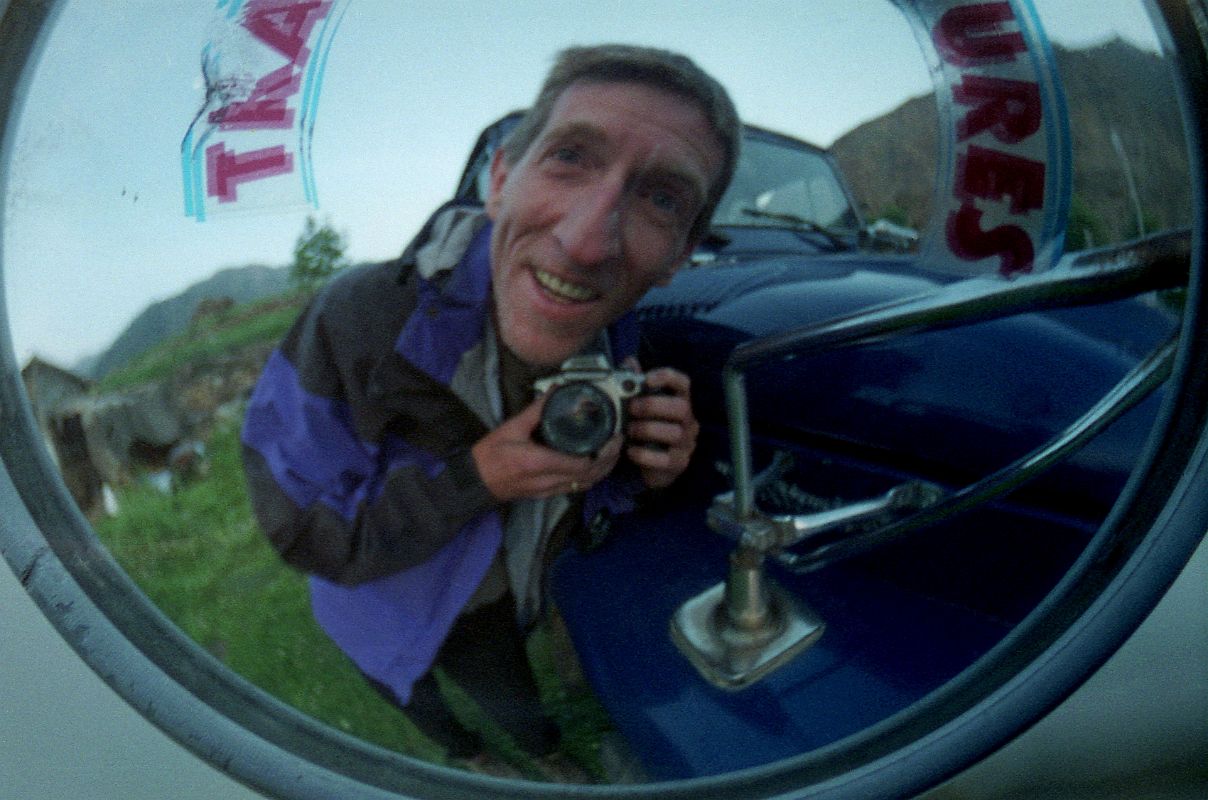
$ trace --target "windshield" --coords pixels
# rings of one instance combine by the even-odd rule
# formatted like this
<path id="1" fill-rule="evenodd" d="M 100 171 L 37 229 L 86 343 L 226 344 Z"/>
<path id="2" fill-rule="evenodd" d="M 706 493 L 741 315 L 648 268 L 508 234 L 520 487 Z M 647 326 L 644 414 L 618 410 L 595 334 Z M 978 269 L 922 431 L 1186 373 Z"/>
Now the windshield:
<path id="1" fill-rule="evenodd" d="M 713 226 L 810 227 L 817 226 L 838 230 L 859 228 L 858 219 L 831 163 L 820 152 L 786 141 L 762 139 L 749 135 L 744 138 L 742 152 L 733 181 L 721 200 L 713 217 Z"/>

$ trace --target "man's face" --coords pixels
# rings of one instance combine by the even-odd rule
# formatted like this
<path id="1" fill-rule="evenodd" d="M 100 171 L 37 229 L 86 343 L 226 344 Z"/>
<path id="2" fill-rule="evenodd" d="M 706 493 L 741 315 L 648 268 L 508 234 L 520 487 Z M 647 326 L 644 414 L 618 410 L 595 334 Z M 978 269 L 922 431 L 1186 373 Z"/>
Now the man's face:
<path id="1" fill-rule="evenodd" d="M 559 96 L 545 127 L 518 162 L 510 166 L 498 150 L 493 161 L 487 212 L 495 224 L 490 247 L 496 321 L 504 343 L 525 362 L 535 366 L 554 366 L 581 350 L 602 329 L 630 309 L 653 285 L 665 283 L 694 248 L 688 234 L 723 161 L 722 148 L 699 107 L 672 93 L 635 83 L 581 83 L 571 85 Z"/>

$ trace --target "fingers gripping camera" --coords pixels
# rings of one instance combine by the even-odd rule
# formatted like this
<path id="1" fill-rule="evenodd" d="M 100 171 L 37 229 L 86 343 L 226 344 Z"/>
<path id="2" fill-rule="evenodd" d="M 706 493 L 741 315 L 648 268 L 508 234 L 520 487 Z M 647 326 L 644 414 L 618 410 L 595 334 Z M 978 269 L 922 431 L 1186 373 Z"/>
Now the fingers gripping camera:
<path id="1" fill-rule="evenodd" d="M 624 421 L 624 401 L 640 393 L 646 381 L 640 372 L 613 368 L 603 354 L 574 356 L 564 361 L 560 373 L 534 382 L 534 390 L 547 396 L 537 433 L 539 441 L 555 450 L 572 455 L 593 455 L 622 428 Z"/>

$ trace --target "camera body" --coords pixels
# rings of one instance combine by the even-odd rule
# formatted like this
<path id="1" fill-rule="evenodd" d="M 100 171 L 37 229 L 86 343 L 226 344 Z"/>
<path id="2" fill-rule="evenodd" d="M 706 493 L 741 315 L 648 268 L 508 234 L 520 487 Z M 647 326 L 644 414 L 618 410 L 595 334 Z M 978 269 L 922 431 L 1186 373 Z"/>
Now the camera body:
<path id="1" fill-rule="evenodd" d="M 547 396 L 537 433 L 538 440 L 553 449 L 573 455 L 593 455 L 620 430 L 624 423 L 624 401 L 642 392 L 645 382 L 643 374 L 632 370 L 613 368 L 604 354 L 573 356 L 564 361 L 558 373 L 534 382 L 534 390 Z"/>

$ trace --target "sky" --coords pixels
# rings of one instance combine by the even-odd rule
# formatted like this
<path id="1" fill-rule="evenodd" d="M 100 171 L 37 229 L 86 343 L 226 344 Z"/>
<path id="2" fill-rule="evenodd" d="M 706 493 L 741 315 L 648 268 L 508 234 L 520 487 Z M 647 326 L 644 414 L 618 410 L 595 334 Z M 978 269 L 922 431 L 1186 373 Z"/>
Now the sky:
<path id="1" fill-rule="evenodd" d="M 32 77 L 3 169 L 2 275 L 15 356 L 22 365 L 34 354 L 66 367 L 107 347 L 148 303 L 172 296 L 220 269 L 252 263 L 286 265 L 308 213 L 343 232 L 352 261 L 385 259 L 397 255 L 432 209 L 450 196 L 478 132 L 498 116 L 529 104 L 555 53 L 567 45 L 610 41 L 655 45 L 685 52 L 728 87 L 744 120 L 827 146 L 850 129 L 932 89 L 914 34 L 899 11 L 887 0 L 700 1 L 624 0 L 608 3 L 351 0 L 332 44 L 315 118 L 313 160 L 318 209 L 293 205 L 197 221 L 185 215 L 180 149 L 183 136 L 205 99 L 199 57 L 216 13 L 216 0 L 74 0 L 63 4 Z M 1140 47 L 1158 49 L 1140 0 L 1034 0 L 1050 39 L 1077 48 L 1120 35 Z"/>

